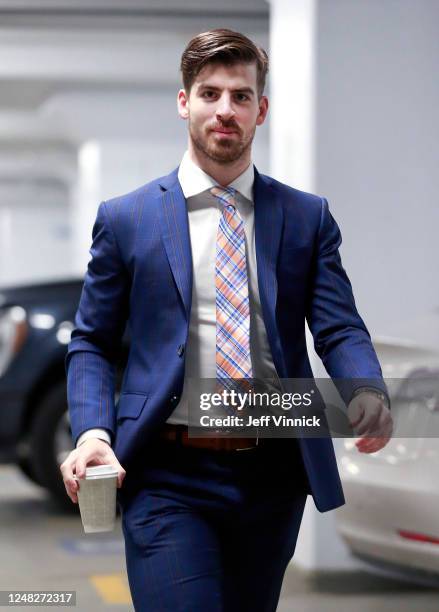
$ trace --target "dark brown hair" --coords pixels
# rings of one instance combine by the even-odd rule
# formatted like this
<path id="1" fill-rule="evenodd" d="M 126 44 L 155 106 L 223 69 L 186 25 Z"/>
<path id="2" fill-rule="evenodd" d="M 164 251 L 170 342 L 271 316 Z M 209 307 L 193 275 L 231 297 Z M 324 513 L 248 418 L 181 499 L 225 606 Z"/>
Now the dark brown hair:
<path id="1" fill-rule="evenodd" d="M 214 63 L 228 65 L 240 63 L 251 63 L 256 62 L 257 72 L 257 81 L 258 97 L 262 95 L 265 85 L 265 81 L 269 63 L 267 54 L 264 49 L 256 45 L 248 38 L 242 34 L 228 29 L 214 29 L 199 34 L 190 40 L 182 55 L 180 67 L 182 75 L 184 89 L 189 93 L 195 79 L 202 69 L 208 64 Z"/>

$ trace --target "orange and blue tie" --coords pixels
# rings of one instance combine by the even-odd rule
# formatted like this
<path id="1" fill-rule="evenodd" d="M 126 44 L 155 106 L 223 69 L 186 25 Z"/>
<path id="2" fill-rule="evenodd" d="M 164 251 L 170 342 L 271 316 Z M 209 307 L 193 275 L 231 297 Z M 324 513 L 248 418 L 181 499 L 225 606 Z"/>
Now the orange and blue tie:
<path id="1" fill-rule="evenodd" d="M 236 207 L 235 196 L 236 190 L 230 187 L 225 188 L 216 186 L 209 191 L 218 199 L 222 206 L 222 212 L 217 235 L 215 275 L 216 293 L 216 378 L 226 387 L 233 386 L 233 379 L 248 379 L 252 377 L 252 368 L 250 350 L 250 316 L 248 282 L 246 259 L 244 224 Z"/>

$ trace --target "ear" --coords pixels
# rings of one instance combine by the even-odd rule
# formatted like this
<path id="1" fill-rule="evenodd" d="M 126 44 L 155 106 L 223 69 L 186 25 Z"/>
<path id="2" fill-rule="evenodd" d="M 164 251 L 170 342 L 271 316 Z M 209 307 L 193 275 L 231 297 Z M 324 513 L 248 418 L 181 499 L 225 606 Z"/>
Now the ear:
<path id="1" fill-rule="evenodd" d="M 268 98 L 265 96 L 261 96 L 260 100 L 259 101 L 259 112 L 257 117 L 256 124 L 258 126 L 264 123 L 266 117 L 268 112 L 268 105 L 269 107 Z"/>
<path id="2" fill-rule="evenodd" d="M 189 115 L 189 98 L 184 89 L 180 89 L 177 96 L 177 106 L 179 115 L 183 119 L 188 119 Z"/>

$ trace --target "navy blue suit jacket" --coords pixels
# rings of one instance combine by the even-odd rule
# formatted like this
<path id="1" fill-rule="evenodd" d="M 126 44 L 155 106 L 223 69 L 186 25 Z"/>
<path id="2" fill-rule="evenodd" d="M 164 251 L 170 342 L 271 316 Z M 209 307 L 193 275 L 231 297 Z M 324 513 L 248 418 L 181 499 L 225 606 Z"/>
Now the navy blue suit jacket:
<path id="1" fill-rule="evenodd" d="M 178 169 L 154 181 L 131 193 L 100 204 L 93 232 L 91 255 L 66 360 L 68 379 L 68 400 L 74 442 L 84 430 L 96 427 L 107 429 L 111 434 L 116 455 L 127 471 L 176 406 L 182 391 L 185 367 L 184 346 L 187 340 L 192 290 L 192 260 L 186 203 L 177 175 Z M 348 401 L 358 379 L 376 379 L 378 387 L 383 386 L 381 370 L 367 330 L 357 311 L 349 280 L 342 266 L 338 250 L 342 238 L 325 199 L 297 190 L 255 171 L 254 200 L 257 270 L 262 312 L 276 370 L 280 378 L 312 378 L 305 340 L 305 318 L 313 335 L 316 350 L 332 378 L 352 379 L 352 386 L 344 392 Z M 344 499 L 331 439 L 326 438 L 299 439 L 304 466 L 316 506 L 321 512 L 343 505 Z M 114 402 L 114 366 L 119 354 L 121 340 L 127 321 L 131 331 L 131 345 L 118 406 Z"/>

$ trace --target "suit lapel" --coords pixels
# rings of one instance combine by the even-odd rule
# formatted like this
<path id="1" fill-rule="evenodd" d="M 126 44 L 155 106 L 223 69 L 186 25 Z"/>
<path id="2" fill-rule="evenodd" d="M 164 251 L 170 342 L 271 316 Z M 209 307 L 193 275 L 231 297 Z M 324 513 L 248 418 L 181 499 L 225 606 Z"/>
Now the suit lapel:
<path id="1" fill-rule="evenodd" d="M 260 298 L 263 316 L 274 362 L 277 370 L 281 375 L 285 370 L 283 355 L 276 323 L 277 281 L 277 262 L 283 226 L 283 209 L 278 190 L 273 185 L 272 181 L 267 177 L 260 175 L 255 168 L 254 198 L 255 216 L 255 233 L 257 272 Z"/>
<path id="2" fill-rule="evenodd" d="M 178 178 L 178 168 L 170 174 L 159 181 L 162 192 L 160 206 L 160 216 L 163 241 L 172 273 L 185 308 L 187 319 L 189 320 L 190 315 L 192 288 L 192 259 L 188 217 L 186 203 Z"/>
<path id="3" fill-rule="evenodd" d="M 259 291 L 263 316 L 274 361 L 279 374 L 284 371 L 284 365 L 276 320 L 277 280 L 276 267 L 283 225 L 283 210 L 278 191 L 269 178 L 259 174 L 255 167 L 254 197 L 255 217 L 255 234 L 257 269 Z M 170 267 L 189 321 L 192 295 L 192 259 L 188 217 L 186 203 L 178 178 L 178 168 L 159 181 L 161 191 L 160 214 L 162 237 Z"/>

